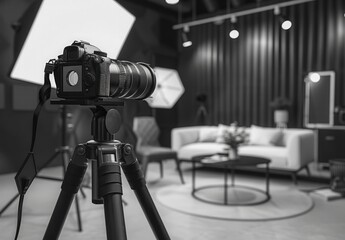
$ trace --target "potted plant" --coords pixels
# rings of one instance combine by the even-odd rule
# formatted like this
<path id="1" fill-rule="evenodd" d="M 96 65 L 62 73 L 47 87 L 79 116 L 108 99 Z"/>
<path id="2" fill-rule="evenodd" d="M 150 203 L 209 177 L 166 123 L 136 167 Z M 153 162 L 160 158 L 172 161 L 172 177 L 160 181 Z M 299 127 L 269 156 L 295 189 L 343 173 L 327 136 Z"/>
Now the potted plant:
<path id="1" fill-rule="evenodd" d="M 277 127 L 281 128 L 285 128 L 287 125 L 289 118 L 289 110 L 291 106 L 291 102 L 286 98 L 282 97 L 278 97 L 270 103 L 270 106 L 273 108 L 274 112 L 274 122 L 275 122 Z"/>
<path id="2" fill-rule="evenodd" d="M 247 135 L 244 129 L 240 130 L 239 130 L 237 121 L 235 122 L 230 125 L 234 128 L 233 129 L 232 131 L 226 131 L 224 135 L 224 141 L 228 146 L 229 144 L 228 155 L 230 160 L 236 160 L 239 158 L 238 153 L 238 148 L 240 144 L 244 143 L 247 137 Z"/>

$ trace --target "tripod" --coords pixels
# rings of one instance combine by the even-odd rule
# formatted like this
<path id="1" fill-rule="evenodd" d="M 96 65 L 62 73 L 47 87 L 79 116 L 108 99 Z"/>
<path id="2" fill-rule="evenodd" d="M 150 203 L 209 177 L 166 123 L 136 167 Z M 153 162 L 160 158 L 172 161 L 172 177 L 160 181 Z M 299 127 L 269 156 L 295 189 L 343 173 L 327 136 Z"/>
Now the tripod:
<path id="1" fill-rule="evenodd" d="M 93 115 L 91 130 L 94 140 L 78 145 L 75 149 L 71 160 L 69 164 L 61 187 L 61 191 L 45 233 L 43 240 L 58 239 L 74 197 L 80 188 L 84 175 L 88 166 L 88 158 L 92 162 L 92 202 L 95 204 L 103 204 L 104 208 L 107 240 L 125 240 L 127 239 L 122 202 L 121 167 L 131 188 L 134 192 L 157 239 L 162 240 L 166 240 L 170 239 L 162 221 L 146 186 L 146 182 L 138 161 L 135 155 L 132 145 L 119 142 L 115 138 L 115 133 L 120 129 L 120 113 L 115 109 L 108 109 L 102 105 L 92 109 Z"/>
<path id="2" fill-rule="evenodd" d="M 40 170 L 44 169 L 45 168 L 54 160 L 60 155 L 61 155 L 62 164 L 63 168 L 63 176 L 65 173 L 66 167 L 66 163 L 68 163 L 71 158 L 70 148 L 67 143 L 66 138 L 67 140 L 67 121 L 68 115 L 66 107 L 67 106 L 61 105 L 60 110 L 60 114 L 62 121 L 62 127 L 61 146 L 57 147 L 54 153 L 44 164 L 41 168 Z M 78 230 L 82 232 L 82 226 L 80 212 L 78 196 L 76 196 L 75 199 L 76 208 L 78 224 Z M 18 192 L 0 211 L 0 216 L 6 211 L 19 196 Z M 52 177 L 44 176 L 37 176 L 37 178 L 56 181 L 62 181 L 62 179 Z M 83 191 L 81 191 L 84 197 L 85 197 L 85 195 Z"/>

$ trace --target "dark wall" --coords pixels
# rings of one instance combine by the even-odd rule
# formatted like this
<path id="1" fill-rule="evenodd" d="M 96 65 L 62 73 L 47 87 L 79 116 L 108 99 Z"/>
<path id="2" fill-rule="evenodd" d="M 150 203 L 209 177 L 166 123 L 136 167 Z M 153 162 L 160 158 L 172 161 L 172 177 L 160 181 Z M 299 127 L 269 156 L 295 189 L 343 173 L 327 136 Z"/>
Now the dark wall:
<path id="1" fill-rule="evenodd" d="M 345 97 L 343 93 L 345 89 L 345 21 L 344 17 L 345 5 L 344 0 L 333 0 L 327 1 L 319 0 L 282 9 L 293 22 L 293 27 L 287 31 L 281 30 L 277 18 L 272 11 L 239 17 L 237 24 L 241 36 L 236 41 L 229 38 L 230 25 L 229 20 L 218 26 L 213 23 L 191 27 L 193 46 L 189 48 L 180 50 L 179 70 L 187 91 L 178 103 L 179 111 L 179 126 L 194 124 L 195 115 L 198 105 L 194 97 L 200 93 L 205 93 L 208 97 L 207 106 L 211 124 L 238 122 L 242 125 L 258 124 L 264 126 L 273 126 L 273 112 L 268 103 L 278 97 L 287 97 L 293 104 L 290 114 L 289 127 L 303 127 L 304 83 L 304 78 L 308 72 L 332 70 L 336 72 L 336 105 L 345 106 Z"/>
<path id="2" fill-rule="evenodd" d="M 136 21 L 118 58 L 135 62 L 144 62 L 149 63 L 152 67 L 177 68 L 177 32 L 172 29 L 172 25 L 176 23 L 176 15 L 168 11 L 166 12 L 160 8 L 148 9 L 144 3 L 139 4 L 120 0 L 119 2 L 136 16 Z M 177 105 L 171 109 L 153 109 L 144 101 L 132 101 L 125 101 L 125 107 L 123 113 L 123 120 L 127 127 L 132 127 L 133 118 L 136 116 L 155 116 L 160 129 L 160 143 L 165 146 L 170 146 L 170 135 L 171 129 L 177 125 L 178 118 Z M 125 131 L 120 134 L 125 136 L 124 141 L 128 135 Z"/>
<path id="3" fill-rule="evenodd" d="M 0 99 L 0 112 L 1 116 L 0 121 L 0 172 L 7 172 L 17 170 L 29 150 L 31 137 L 32 112 L 37 102 L 37 98 L 38 86 L 15 81 L 7 77 L 14 60 L 14 48 L 15 32 L 12 25 L 18 21 L 26 10 L 34 1 L 14 0 L 0 1 L 0 85 L 3 90 Z M 42 159 L 46 159 L 54 153 L 54 149 L 59 145 L 60 135 L 58 128 L 59 121 L 56 109 L 44 109 L 39 122 L 40 126 L 38 133 L 39 136 L 36 144 L 42 146 L 41 150 L 36 154 L 39 166 Z"/>

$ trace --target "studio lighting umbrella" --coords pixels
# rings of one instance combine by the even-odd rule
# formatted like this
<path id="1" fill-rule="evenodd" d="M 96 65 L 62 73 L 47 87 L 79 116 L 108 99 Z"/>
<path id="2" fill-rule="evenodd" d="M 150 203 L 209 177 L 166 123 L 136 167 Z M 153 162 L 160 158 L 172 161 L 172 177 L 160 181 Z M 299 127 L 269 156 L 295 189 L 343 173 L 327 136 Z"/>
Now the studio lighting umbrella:
<path id="1" fill-rule="evenodd" d="M 162 108 L 169 109 L 173 107 L 180 97 L 181 97 L 185 90 L 178 73 L 175 69 L 172 69 L 157 67 L 154 68 L 156 75 L 156 88 L 151 98 L 147 99 L 148 104 L 153 108 Z"/>

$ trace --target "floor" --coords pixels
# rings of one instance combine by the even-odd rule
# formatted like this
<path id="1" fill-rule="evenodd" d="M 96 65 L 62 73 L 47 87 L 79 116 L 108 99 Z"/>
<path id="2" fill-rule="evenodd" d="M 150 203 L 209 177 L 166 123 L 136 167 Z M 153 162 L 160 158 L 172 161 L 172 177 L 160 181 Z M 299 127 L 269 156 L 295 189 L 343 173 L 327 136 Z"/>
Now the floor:
<path id="1" fill-rule="evenodd" d="M 170 210 L 156 202 L 157 207 L 171 238 L 177 240 L 217 240 L 221 239 L 242 240 L 259 240 L 263 239 L 278 240 L 339 240 L 344 238 L 345 230 L 345 199 L 326 201 L 319 197 L 312 195 L 315 205 L 314 209 L 305 215 L 289 219 L 274 221 L 255 221 L 251 222 L 235 221 L 224 221 L 191 216 Z M 22 224 L 19 239 L 24 240 L 33 240 L 42 239 L 53 208 L 61 187 L 59 182 L 37 179 L 33 183 L 25 197 Z M 79 195 L 83 228 L 82 232 L 77 232 L 77 223 L 74 204 L 71 209 L 59 239 L 65 239 L 84 240 L 93 239 L 101 240 L 106 238 L 106 234 L 103 210 L 103 205 L 93 205 L 90 199 L 91 193 L 90 189 L 85 189 L 86 199 Z M 134 194 L 130 189 L 125 179 L 123 179 L 124 199 L 128 204 L 124 207 L 127 233 L 128 239 L 155 239 L 153 234 L 137 201 Z M 157 165 L 151 164 L 148 170 L 148 187 L 153 198 L 159 188 L 173 184 L 181 184 L 173 162 L 167 162 L 164 166 L 164 178 L 160 179 Z M 0 218 L 0 240 L 14 239 L 16 223 L 17 201 L 10 208 L 6 210 Z M 14 174 L 0 175 L 0 204 L 1 208 L 16 192 L 16 188 L 13 180 Z M 300 181 L 296 188 L 308 191 L 324 186 L 320 183 L 316 182 Z M 271 184 L 285 184 L 293 185 L 289 177 L 272 177 Z M 43 169 L 42 175 L 59 176 L 62 171 L 60 167 Z M 242 178 L 263 181 L 263 176 L 256 174 L 240 174 L 238 180 Z M 187 166 L 183 166 L 184 177 L 187 182 L 191 182 L 191 169 Z M 207 170 L 199 171 L 206 178 L 211 178 L 220 173 Z"/>

